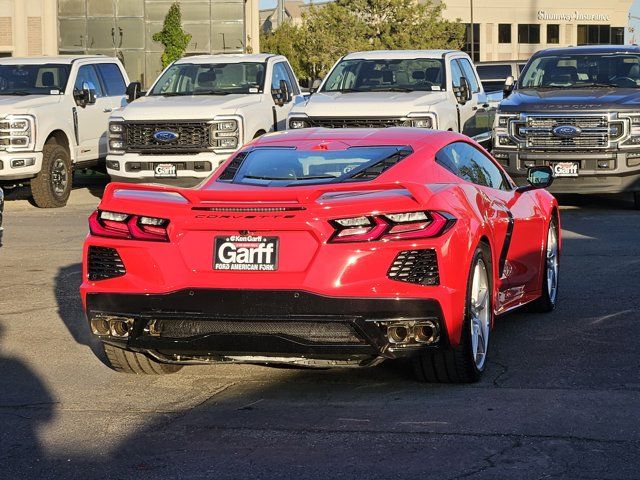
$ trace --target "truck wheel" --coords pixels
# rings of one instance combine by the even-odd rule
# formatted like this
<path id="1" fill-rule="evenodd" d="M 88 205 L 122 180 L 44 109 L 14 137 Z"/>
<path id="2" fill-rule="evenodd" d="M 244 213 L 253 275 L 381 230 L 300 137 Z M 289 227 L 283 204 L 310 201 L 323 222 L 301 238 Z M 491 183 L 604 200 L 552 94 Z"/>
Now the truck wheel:
<path id="1" fill-rule="evenodd" d="M 545 250 L 545 263 L 543 272 L 541 289 L 542 293 L 540 297 L 529 305 L 529 310 L 538 313 L 546 313 L 554 310 L 557 302 L 559 271 L 559 259 L 558 236 L 556 222 L 553 218 L 549 224 Z"/>
<path id="2" fill-rule="evenodd" d="M 71 192 L 72 186 L 72 173 L 71 160 L 68 152 L 64 147 L 54 142 L 47 142 L 43 149 L 43 160 L 41 170 L 35 178 L 31 180 L 31 191 L 35 204 L 41 208 L 57 208 L 65 206 Z"/>
<path id="3" fill-rule="evenodd" d="M 433 352 L 427 352 L 413 359 L 415 373 L 419 381 L 437 383 L 471 383 L 479 380 L 485 368 L 489 341 L 489 334 L 493 318 L 492 301 L 492 279 L 489 248 L 481 244 L 475 251 L 471 265 L 467 287 L 466 304 L 460 342 L 457 347 Z"/>
<path id="4" fill-rule="evenodd" d="M 132 352 L 107 344 L 103 344 L 104 351 L 110 367 L 114 370 L 121 373 L 154 375 L 169 374 L 178 372 L 183 367 L 180 365 L 168 364 L 157 362 L 142 354 L 136 352 Z"/>

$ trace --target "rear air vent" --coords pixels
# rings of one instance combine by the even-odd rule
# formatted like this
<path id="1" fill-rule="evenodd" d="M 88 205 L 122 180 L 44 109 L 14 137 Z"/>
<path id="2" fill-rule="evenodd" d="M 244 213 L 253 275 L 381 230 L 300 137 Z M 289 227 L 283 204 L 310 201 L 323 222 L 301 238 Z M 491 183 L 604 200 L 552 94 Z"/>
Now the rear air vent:
<path id="1" fill-rule="evenodd" d="M 432 249 L 427 249 L 423 250 L 409 250 L 400 252 L 396 257 L 387 274 L 390 279 L 412 283 L 426 285 L 439 285 L 439 275 L 436 252 Z"/>
<path id="2" fill-rule="evenodd" d="M 248 153 L 249 152 L 241 152 L 233 159 L 221 174 L 218 179 L 220 181 L 225 181 L 229 182 L 233 180 L 237 172 L 241 166 Z"/>
<path id="3" fill-rule="evenodd" d="M 322 322 L 288 321 L 248 321 L 226 320 L 157 320 L 150 325 L 149 330 L 154 335 L 170 338 L 185 338 L 203 335 L 267 335 L 292 337 L 309 342 L 318 343 L 345 344 L 355 344 L 364 342 L 361 338 L 357 336 L 351 326 L 344 322 Z"/>
<path id="4" fill-rule="evenodd" d="M 113 248 L 90 246 L 88 253 L 88 279 L 92 281 L 96 281 L 119 277 L 126 274 L 126 270 L 123 262 L 117 251 Z"/>

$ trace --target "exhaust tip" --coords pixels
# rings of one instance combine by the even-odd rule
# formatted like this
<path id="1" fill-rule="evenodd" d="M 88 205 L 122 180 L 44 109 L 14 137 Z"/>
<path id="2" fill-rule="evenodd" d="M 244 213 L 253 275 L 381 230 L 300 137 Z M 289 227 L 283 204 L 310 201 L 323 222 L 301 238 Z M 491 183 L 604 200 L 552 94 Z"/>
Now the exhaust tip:
<path id="1" fill-rule="evenodd" d="M 436 343 L 439 339 L 439 326 L 431 321 L 423 321 L 415 324 L 413 330 L 413 335 L 417 343 L 432 344 Z"/>
<path id="2" fill-rule="evenodd" d="M 132 326 L 132 321 L 125 319 L 112 319 L 110 322 L 111 326 L 110 331 L 111 329 L 111 335 L 115 337 L 128 337 L 130 333 Z"/>
<path id="3" fill-rule="evenodd" d="M 387 336 L 390 342 L 395 344 L 402 343 L 406 343 L 409 339 L 409 328 L 403 324 L 398 325 L 392 325 L 387 328 Z"/>
<path id="4" fill-rule="evenodd" d="M 91 320 L 91 325 L 92 333 L 99 336 L 106 336 L 110 334 L 110 325 L 108 320 L 101 318 L 95 318 Z"/>

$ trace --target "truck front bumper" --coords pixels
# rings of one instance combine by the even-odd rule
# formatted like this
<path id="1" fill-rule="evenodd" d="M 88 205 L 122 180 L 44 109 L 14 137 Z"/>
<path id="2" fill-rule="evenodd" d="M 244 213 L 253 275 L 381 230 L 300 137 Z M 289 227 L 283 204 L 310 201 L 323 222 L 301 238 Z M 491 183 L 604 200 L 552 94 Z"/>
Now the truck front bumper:
<path id="1" fill-rule="evenodd" d="M 11 181 L 28 179 L 36 176 L 41 171 L 43 155 L 42 152 L 0 152 L 0 181 Z"/>
<path id="2" fill-rule="evenodd" d="M 162 183 L 184 187 L 195 186 L 212 174 L 232 153 L 217 154 L 212 151 L 192 154 L 162 155 L 143 155 L 135 153 L 127 153 L 119 155 L 108 155 L 106 160 L 107 172 L 113 181 L 126 182 Z M 160 165 L 175 165 L 175 176 L 157 176 L 156 169 Z"/>
<path id="3" fill-rule="evenodd" d="M 492 153 L 516 182 L 520 185 L 526 184 L 526 175 L 528 167 L 545 165 L 554 168 L 555 164 L 567 162 L 577 163 L 578 167 L 577 176 L 568 177 L 556 176 L 552 185 L 548 190 L 553 193 L 575 193 L 588 194 L 633 192 L 640 191 L 640 152 L 627 152 L 623 151 L 607 152 L 560 152 L 538 153 L 500 149 L 494 149 Z"/>

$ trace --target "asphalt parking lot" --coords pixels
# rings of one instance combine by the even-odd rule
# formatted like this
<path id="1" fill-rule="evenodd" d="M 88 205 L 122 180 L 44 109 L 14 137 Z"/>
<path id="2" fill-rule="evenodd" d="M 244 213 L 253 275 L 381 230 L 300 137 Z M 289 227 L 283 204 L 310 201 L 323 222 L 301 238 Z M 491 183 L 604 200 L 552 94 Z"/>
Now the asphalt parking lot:
<path id="1" fill-rule="evenodd" d="M 6 206 L 5 245 L 0 251 L 0 478 L 103 478 L 194 479 L 287 478 L 592 479 L 640 479 L 640 214 L 625 200 L 605 198 L 563 199 L 564 252 L 562 257 L 559 307 L 550 315 L 518 313 L 499 319 L 492 335 L 489 368 L 480 384 L 462 386 L 417 384 L 406 366 L 392 363 L 366 370 L 308 370 L 226 365 L 189 367 L 172 376 L 145 377 L 117 374 L 102 364 L 99 346 L 92 339 L 83 317 L 78 292 L 82 242 L 87 230 L 86 218 L 97 204 L 101 184 L 75 190 L 66 209 L 38 210 L 24 200 L 9 200 Z"/>

